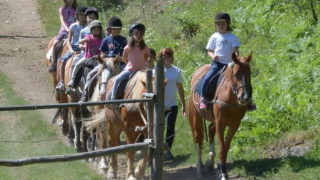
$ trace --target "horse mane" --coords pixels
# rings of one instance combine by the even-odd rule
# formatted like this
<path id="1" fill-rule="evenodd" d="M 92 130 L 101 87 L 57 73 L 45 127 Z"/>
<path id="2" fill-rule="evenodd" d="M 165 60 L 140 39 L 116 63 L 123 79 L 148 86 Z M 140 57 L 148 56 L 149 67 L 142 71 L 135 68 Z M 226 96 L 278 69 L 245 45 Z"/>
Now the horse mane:
<path id="1" fill-rule="evenodd" d="M 126 97 L 124 98 L 131 99 L 142 99 L 143 97 L 143 93 L 145 90 L 146 75 L 146 71 L 137 71 L 130 81 L 128 82 L 127 87 L 129 87 L 131 91 L 128 98 Z M 138 103 L 126 103 L 125 106 L 129 111 L 138 111 L 140 106 L 141 102 L 136 102 Z M 130 95 L 131 93 L 131 97 Z"/>
<path id="2" fill-rule="evenodd" d="M 99 70 L 98 73 L 99 74 L 101 74 L 103 70 L 103 69 L 107 68 L 111 68 L 109 69 L 113 72 L 114 76 L 115 74 L 119 74 L 120 72 L 120 70 L 119 66 L 117 62 L 119 58 L 119 56 L 117 56 L 114 58 L 103 58 L 103 59 L 99 56 L 97 57 L 99 61 L 102 65 Z"/>

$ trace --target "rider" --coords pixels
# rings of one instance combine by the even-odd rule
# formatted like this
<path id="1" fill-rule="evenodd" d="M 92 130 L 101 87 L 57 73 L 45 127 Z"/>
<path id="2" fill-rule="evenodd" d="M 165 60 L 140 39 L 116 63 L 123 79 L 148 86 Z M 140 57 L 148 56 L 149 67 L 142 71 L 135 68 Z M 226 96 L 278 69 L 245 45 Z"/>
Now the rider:
<path id="1" fill-rule="evenodd" d="M 111 32 L 111 34 L 103 39 L 103 40 L 100 47 L 101 55 L 102 57 L 113 58 L 119 55 L 122 57 L 124 47 L 125 47 L 127 43 L 127 39 L 124 37 L 120 35 L 120 34 L 122 27 L 122 23 L 121 19 L 115 16 L 112 16 L 109 20 L 106 27 L 106 30 Z M 88 97 L 87 93 L 87 89 L 92 77 L 97 73 L 100 66 L 96 66 L 89 74 L 87 78 L 86 84 L 81 99 L 80 97 L 80 102 L 84 102 L 87 101 Z M 106 80 L 108 79 L 103 79 L 101 85 L 100 93 L 101 97 L 104 97 L 106 86 Z M 104 77 L 104 75 L 101 76 Z"/>
<path id="2" fill-rule="evenodd" d="M 79 6 L 76 10 L 76 14 L 77 22 L 72 24 L 71 23 L 70 29 L 68 34 L 67 45 L 69 50 L 67 52 L 60 60 L 62 62 L 61 66 L 60 75 L 60 81 L 57 85 L 55 89 L 58 92 L 64 92 L 65 85 L 64 84 L 65 69 L 65 65 L 68 59 L 75 54 L 79 52 L 80 52 L 79 45 L 79 38 L 80 32 L 85 26 L 86 28 L 85 13 L 85 12 L 87 8 L 83 6 Z"/>
<path id="3" fill-rule="evenodd" d="M 124 70 L 116 77 L 111 93 L 111 100 L 117 99 L 116 98 L 116 93 L 117 87 L 121 81 L 125 79 L 135 72 L 141 70 L 146 69 L 147 67 L 147 62 L 146 64 L 149 54 L 149 49 L 147 45 L 145 43 L 143 39 L 145 32 L 145 26 L 139 23 L 135 23 L 130 25 L 129 30 L 129 38 L 128 43 L 124 49 L 123 54 L 123 60 L 126 64 L 126 66 Z M 111 108 L 116 108 L 113 104 L 113 107 L 111 104 Z"/>
<path id="4" fill-rule="evenodd" d="M 100 53 L 99 47 L 100 47 L 102 40 L 102 26 L 100 21 L 96 20 L 95 20 L 90 23 L 90 30 L 91 34 L 84 37 L 86 38 L 79 40 L 79 44 L 86 44 L 86 47 L 85 52 L 82 59 L 81 59 L 77 62 L 71 75 L 71 79 L 68 85 L 70 88 L 74 88 L 74 80 L 80 68 L 83 66 L 87 59 L 89 59 Z"/>
<path id="5" fill-rule="evenodd" d="M 64 0 L 64 5 L 59 8 L 59 12 L 61 27 L 59 32 L 54 42 L 53 47 L 52 56 L 52 60 L 49 66 L 48 67 L 48 71 L 51 72 L 55 72 L 56 70 L 56 65 L 59 53 L 56 51 L 57 45 L 57 44 L 67 37 L 69 29 L 69 27 L 75 20 L 75 12 L 77 7 L 77 3 L 76 0 L 68 1 L 70 0 Z"/>

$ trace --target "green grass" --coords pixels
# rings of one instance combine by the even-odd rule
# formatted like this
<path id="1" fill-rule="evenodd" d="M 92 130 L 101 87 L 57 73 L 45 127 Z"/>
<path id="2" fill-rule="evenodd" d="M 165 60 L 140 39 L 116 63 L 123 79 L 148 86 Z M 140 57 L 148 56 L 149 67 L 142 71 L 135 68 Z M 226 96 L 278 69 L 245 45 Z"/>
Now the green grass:
<path id="1" fill-rule="evenodd" d="M 53 126 L 44 120 L 44 117 L 37 111 L 14 111 L 10 112 L 0 112 L 0 159 L 17 159 L 38 156 L 44 156 L 70 154 L 76 153 L 74 147 L 69 147 L 58 139 L 57 133 Z M 71 162 L 64 162 L 28 165 L 19 167 L 6 167 L 2 166 L 0 169 L 0 179 L 12 180 L 19 179 L 99 179 L 104 179 L 88 168 L 87 163 L 80 161 L 73 161 Z M 9 79 L 2 73 L 0 73 L 0 93 L 1 105 L 8 106 L 21 105 L 30 104 L 15 93 L 11 87 Z"/>

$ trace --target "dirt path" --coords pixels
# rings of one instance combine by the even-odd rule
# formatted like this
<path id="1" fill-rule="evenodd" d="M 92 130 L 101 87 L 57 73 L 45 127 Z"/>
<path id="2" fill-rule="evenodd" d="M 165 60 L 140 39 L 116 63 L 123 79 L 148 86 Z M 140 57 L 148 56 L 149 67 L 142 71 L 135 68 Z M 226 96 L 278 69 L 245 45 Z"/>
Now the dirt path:
<path id="1" fill-rule="evenodd" d="M 0 39 L 0 71 L 6 74 L 12 83 L 13 88 L 17 93 L 17 94 L 30 102 L 30 104 L 50 104 L 55 103 L 51 81 L 44 62 L 46 48 L 50 37 L 46 37 L 46 34 L 42 26 L 38 15 L 36 12 L 36 0 L 0 0 L 0 10 L 1 14 L 0 19 L 1 26 Z M 195 167 L 187 166 L 173 169 L 163 175 L 165 180 L 175 179 L 173 180 L 188 180 L 195 179 Z M 52 120 L 55 110 L 41 110 L 41 112 L 49 123 Z M 202 179 L 211 179 L 215 176 L 212 174 Z M 125 173 L 125 168 L 123 167 L 118 168 L 124 171 L 119 173 Z M 125 166 L 125 162 L 119 162 L 120 166 Z M 57 127 L 58 135 L 62 131 Z"/>

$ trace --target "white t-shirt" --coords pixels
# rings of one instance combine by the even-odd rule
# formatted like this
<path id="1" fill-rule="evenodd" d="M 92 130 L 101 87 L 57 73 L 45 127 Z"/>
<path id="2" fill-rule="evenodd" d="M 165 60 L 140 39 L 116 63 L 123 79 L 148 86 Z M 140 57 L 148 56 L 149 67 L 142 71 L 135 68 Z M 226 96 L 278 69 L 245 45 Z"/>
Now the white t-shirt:
<path id="1" fill-rule="evenodd" d="M 231 62 L 232 60 L 232 53 L 234 49 L 234 47 L 240 47 L 240 43 L 238 38 L 232 33 L 230 32 L 223 34 L 217 33 L 216 31 L 210 38 L 206 47 L 207 50 L 213 50 L 216 55 L 220 56 L 218 60 L 218 62 L 222 63 L 223 64 L 227 64 Z"/>
<path id="2" fill-rule="evenodd" d="M 169 69 L 165 68 L 164 67 L 164 71 L 165 79 L 168 78 L 168 81 L 166 85 L 165 86 L 165 92 L 164 97 L 165 95 L 164 105 L 165 109 L 167 109 L 173 106 L 177 105 L 177 100 L 176 96 L 177 88 L 177 83 L 182 83 L 183 79 L 182 80 L 181 70 L 175 66 L 173 64 Z"/>

